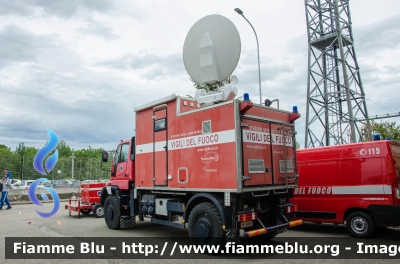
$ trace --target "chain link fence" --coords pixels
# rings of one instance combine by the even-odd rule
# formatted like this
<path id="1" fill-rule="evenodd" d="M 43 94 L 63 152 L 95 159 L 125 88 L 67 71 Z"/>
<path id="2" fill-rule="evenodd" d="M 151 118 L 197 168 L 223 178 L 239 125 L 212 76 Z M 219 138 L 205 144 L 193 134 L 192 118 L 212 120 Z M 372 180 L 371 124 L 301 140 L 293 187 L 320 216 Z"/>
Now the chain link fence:
<path id="1" fill-rule="evenodd" d="M 9 155 L 0 155 L 0 168 L 2 172 L 6 167 L 10 172 L 13 179 L 26 180 L 35 180 L 39 178 L 46 178 L 50 180 L 68 179 L 69 180 L 96 180 L 100 178 L 101 180 L 109 179 L 110 175 L 112 157 L 111 159 L 110 157 L 107 163 L 101 161 L 101 158 L 86 158 L 74 157 L 73 161 L 71 157 L 65 158 L 59 158 L 55 166 L 47 175 L 43 175 L 37 172 L 33 166 L 34 156 L 24 156 L 13 154 Z"/>

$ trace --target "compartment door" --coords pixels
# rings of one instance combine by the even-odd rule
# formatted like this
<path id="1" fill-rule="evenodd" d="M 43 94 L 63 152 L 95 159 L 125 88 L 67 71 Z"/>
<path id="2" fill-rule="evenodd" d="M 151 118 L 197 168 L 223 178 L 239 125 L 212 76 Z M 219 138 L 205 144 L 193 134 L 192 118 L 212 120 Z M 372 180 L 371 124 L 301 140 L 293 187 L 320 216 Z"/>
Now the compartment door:
<path id="1" fill-rule="evenodd" d="M 269 123 L 252 120 L 244 119 L 241 122 L 245 125 L 242 126 L 243 150 L 243 164 L 244 186 L 267 185 L 272 184 L 272 173 L 271 150 L 271 144 L 270 125 Z"/>
<path id="2" fill-rule="evenodd" d="M 154 130 L 153 139 L 153 156 L 154 154 L 153 163 L 154 171 L 153 180 L 154 186 L 165 186 L 168 184 L 167 177 L 168 168 L 167 165 L 168 152 L 167 143 L 167 106 L 166 105 L 154 108 L 154 121 L 153 132 Z"/>
<path id="3" fill-rule="evenodd" d="M 293 131 L 293 127 L 280 124 L 271 124 L 271 139 L 272 147 L 273 173 L 273 180 L 274 184 L 285 184 L 294 183 L 295 179 L 295 175 L 297 174 L 296 168 L 295 151 L 295 139 Z"/>

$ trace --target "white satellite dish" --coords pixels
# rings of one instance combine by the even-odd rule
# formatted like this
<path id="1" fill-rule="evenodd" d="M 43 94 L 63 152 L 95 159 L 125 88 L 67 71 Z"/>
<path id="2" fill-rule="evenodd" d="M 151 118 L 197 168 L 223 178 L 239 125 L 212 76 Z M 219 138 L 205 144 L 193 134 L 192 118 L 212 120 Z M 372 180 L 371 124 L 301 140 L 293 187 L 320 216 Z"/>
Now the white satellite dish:
<path id="1" fill-rule="evenodd" d="M 232 73 L 235 69 L 240 58 L 241 46 L 240 36 L 234 24 L 228 19 L 220 15 L 210 15 L 200 19 L 192 26 L 187 35 L 184 43 L 183 54 L 184 65 L 188 73 L 194 81 L 200 84 L 214 85 L 225 81 Z M 195 98 L 199 103 L 203 103 L 212 102 L 205 97 L 212 98 L 214 102 L 234 99 L 238 91 L 234 85 L 237 81 L 225 86 L 223 91 L 218 91 L 219 95 L 215 93 L 209 93 L 207 97 L 204 91 L 197 91 Z M 204 100 L 199 100 L 201 96 Z"/>
<path id="2" fill-rule="evenodd" d="M 213 85 L 227 79 L 235 69 L 240 58 L 241 46 L 240 36 L 234 24 L 228 19 L 220 15 L 210 15 L 200 19 L 192 26 L 187 35 L 184 43 L 183 54 L 183 58 L 186 70 L 193 80 L 201 84 Z"/>

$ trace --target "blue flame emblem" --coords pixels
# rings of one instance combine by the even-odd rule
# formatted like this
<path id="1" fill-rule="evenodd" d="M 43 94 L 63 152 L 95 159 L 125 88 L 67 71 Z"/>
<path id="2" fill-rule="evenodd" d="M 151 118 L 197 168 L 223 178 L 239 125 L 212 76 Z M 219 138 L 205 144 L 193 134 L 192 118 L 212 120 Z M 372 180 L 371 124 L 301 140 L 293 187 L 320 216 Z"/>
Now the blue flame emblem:
<path id="1" fill-rule="evenodd" d="M 47 145 L 41 148 L 36 154 L 34 158 L 33 165 L 36 171 L 42 174 L 42 175 L 46 175 L 46 172 L 49 173 L 54 167 L 58 160 L 58 149 L 46 160 L 45 164 L 46 170 L 45 172 L 43 166 L 43 162 L 46 156 L 57 147 L 59 140 L 58 136 L 50 129 L 48 128 L 49 137 L 49 141 Z M 48 218 L 52 216 L 57 213 L 60 207 L 60 200 L 58 195 L 52 188 L 46 187 L 44 188 L 50 193 L 52 197 L 54 202 L 54 206 L 52 210 L 48 213 L 39 211 L 35 209 L 36 213 L 43 218 Z M 32 203 L 39 206 L 43 206 L 41 202 L 37 199 L 36 193 L 37 185 L 42 182 L 51 182 L 45 178 L 40 178 L 33 182 L 30 186 L 28 190 L 28 196 Z M 47 203 L 49 200 L 46 194 L 42 193 L 41 196 Z"/>
<path id="2" fill-rule="evenodd" d="M 43 167 L 43 162 L 46 156 L 54 149 L 55 149 L 58 144 L 59 140 L 57 135 L 50 129 L 48 128 L 49 137 L 49 141 L 47 145 L 41 148 L 35 155 L 33 164 L 36 171 L 37 171 L 43 175 L 47 175 L 46 174 Z M 58 159 L 58 150 L 56 150 L 55 153 L 48 158 L 45 163 L 46 168 L 47 172 L 50 172 L 54 167 Z"/>
<path id="3" fill-rule="evenodd" d="M 52 188 L 46 187 L 45 188 L 51 195 L 53 199 L 54 203 L 54 207 L 53 207 L 52 211 L 48 212 L 49 213 L 39 211 L 35 209 L 36 213 L 43 218 L 48 218 L 56 214 L 58 211 L 60 207 L 60 200 L 58 195 Z M 40 178 L 32 183 L 29 188 L 28 191 L 28 196 L 31 201 L 36 205 L 41 206 L 43 206 L 41 202 L 37 199 L 36 193 L 37 185 L 42 182 L 51 182 L 45 178 Z M 47 203 L 49 200 L 46 194 L 42 193 L 41 196 Z"/>

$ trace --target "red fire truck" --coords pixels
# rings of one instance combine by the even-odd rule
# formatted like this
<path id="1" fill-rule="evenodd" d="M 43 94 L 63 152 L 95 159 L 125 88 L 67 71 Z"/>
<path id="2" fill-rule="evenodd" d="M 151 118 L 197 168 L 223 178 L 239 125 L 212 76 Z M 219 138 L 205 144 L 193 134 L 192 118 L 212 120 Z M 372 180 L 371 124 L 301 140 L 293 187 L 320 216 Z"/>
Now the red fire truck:
<path id="1" fill-rule="evenodd" d="M 102 192 L 101 203 L 105 211 L 105 222 L 110 229 L 133 227 L 136 223 L 136 217 L 141 221 L 148 217 L 153 223 L 181 228 L 187 228 L 192 242 L 196 244 L 222 244 L 228 236 L 233 238 L 258 236 L 262 235 L 266 238 L 271 238 L 288 228 L 302 224 L 301 220 L 289 221 L 296 209 L 289 201 L 297 184 L 297 178 L 294 121 L 300 117 L 295 106 L 293 112 L 286 111 L 252 103 L 245 95 L 245 100 L 235 99 L 213 104 L 200 104 L 194 99 L 172 95 L 135 108 L 136 116 L 136 136 L 119 143 L 113 158 L 110 181 Z M 109 155 L 103 151 L 103 161 L 107 161 Z"/>
<path id="2" fill-rule="evenodd" d="M 299 177 L 299 186 L 295 191 L 294 198 L 290 200 L 298 205 L 298 211 L 295 215 L 305 221 L 323 223 L 346 224 L 349 233 L 355 237 L 369 237 L 374 234 L 375 227 L 400 227 L 400 197 L 399 188 L 400 166 L 400 143 L 392 140 L 379 140 L 352 144 L 304 149 L 297 150 Z"/>

